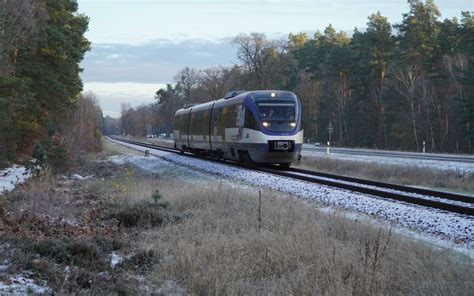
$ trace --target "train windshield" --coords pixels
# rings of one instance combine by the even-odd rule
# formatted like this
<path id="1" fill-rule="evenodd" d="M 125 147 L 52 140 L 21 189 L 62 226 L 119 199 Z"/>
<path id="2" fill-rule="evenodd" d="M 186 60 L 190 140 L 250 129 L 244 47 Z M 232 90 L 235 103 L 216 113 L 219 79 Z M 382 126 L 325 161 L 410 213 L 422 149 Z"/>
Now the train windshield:
<path id="1" fill-rule="evenodd" d="M 278 102 L 279 103 L 273 102 L 257 103 L 258 108 L 261 119 L 268 121 L 295 120 L 296 112 L 296 104 L 293 102 L 284 102 L 286 103 Z"/>
<path id="2" fill-rule="evenodd" d="M 260 98 L 254 98 L 255 105 L 256 104 L 259 116 L 265 128 L 270 131 L 275 132 L 290 132 L 296 128 L 297 118 L 297 101 L 296 97 L 258 97 Z"/>

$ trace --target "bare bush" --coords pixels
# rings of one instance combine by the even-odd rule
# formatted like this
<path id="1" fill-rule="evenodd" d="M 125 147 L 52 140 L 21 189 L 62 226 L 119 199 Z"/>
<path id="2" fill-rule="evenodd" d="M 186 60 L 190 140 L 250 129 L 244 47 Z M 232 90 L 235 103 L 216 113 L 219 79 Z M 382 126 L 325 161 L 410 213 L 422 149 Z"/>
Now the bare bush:
<path id="1" fill-rule="evenodd" d="M 71 159 L 86 153 L 101 151 L 101 120 L 102 114 L 99 106 L 97 97 L 92 93 L 87 93 L 79 96 L 74 110 L 65 126 L 64 139 L 66 148 Z"/>

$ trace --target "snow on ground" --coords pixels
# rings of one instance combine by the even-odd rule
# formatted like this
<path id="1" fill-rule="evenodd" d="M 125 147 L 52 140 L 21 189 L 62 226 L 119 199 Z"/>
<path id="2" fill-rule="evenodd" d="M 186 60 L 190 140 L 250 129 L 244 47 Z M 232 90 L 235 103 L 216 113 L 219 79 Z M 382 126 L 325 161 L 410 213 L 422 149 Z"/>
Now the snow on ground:
<path id="1" fill-rule="evenodd" d="M 175 163 L 159 158 L 149 157 L 130 155 L 119 155 L 117 156 L 113 156 L 109 158 L 109 161 L 119 165 L 132 164 L 137 167 L 146 171 L 148 171 L 164 176 L 168 178 L 180 178 L 186 180 L 194 181 L 198 179 L 202 180 L 204 182 L 216 179 L 210 175 L 203 175 L 201 171 L 190 170 L 183 166 L 176 165 Z"/>
<path id="2" fill-rule="evenodd" d="M 40 285 L 36 284 L 34 280 L 28 278 L 31 274 L 26 273 L 24 274 L 19 274 L 10 276 L 6 282 L 0 280 L 0 295 L 22 295 L 39 294 L 43 295 L 44 294 L 52 294 L 52 289 L 44 285 Z"/>
<path id="3" fill-rule="evenodd" d="M 399 157 L 376 155 L 361 155 L 337 153 L 330 153 L 329 155 L 322 151 L 317 151 L 303 150 L 301 155 L 308 157 L 323 157 L 338 160 L 346 160 L 364 163 L 373 163 L 389 165 L 419 167 L 433 170 L 452 171 L 462 174 L 474 174 L 474 164 L 466 162 L 446 161 L 423 159 L 412 159 Z"/>
<path id="4" fill-rule="evenodd" d="M 117 265 L 123 262 L 124 258 L 116 253 L 114 252 L 112 252 L 109 257 L 110 261 L 110 266 L 113 268 Z"/>
<path id="5" fill-rule="evenodd" d="M 47 286 L 45 281 L 39 281 L 35 282 L 32 278 L 33 274 L 31 271 L 27 271 L 12 275 L 6 275 L 5 273 L 10 266 L 11 262 L 7 258 L 6 260 L 0 261 L 0 295 L 15 295 L 48 294 L 52 294 L 52 290 Z M 4 244 L 0 245 L 0 256 L 2 256 L 4 252 L 10 253 L 10 245 L 7 243 Z"/>
<path id="6" fill-rule="evenodd" d="M 415 157 L 421 158 L 428 157 L 462 158 L 474 160 L 474 155 L 470 154 L 441 153 L 437 153 L 427 152 L 426 153 L 410 151 L 392 150 L 379 149 L 361 148 L 353 148 L 345 147 L 331 146 L 330 148 L 332 152 L 336 151 L 342 153 L 372 154 L 386 154 L 394 156 L 397 155 Z M 303 143 L 303 149 L 317 150 L 325 152 L 327 150 L 327 146 L 323 146 L 319 144 L 307 143 Z"/>
<path id="7" fill-rule="evenodd" d="M 30 171 L 23 166 L 19 166 L 15 165 L 14 166 L 0 171 L 0 196 L 4 192 L 13 190 L 17 184 L 21 184 L 31 176 Z"/>
<path id="8" fill-rule="evenodd" d="M 247 184 L 274 189 L 296 196 L 319 202 L 331 207 L 347 209 L 402 226 L 408 229 L 414 229 L 431 235 L 434 240 L 440 238 L 465 247 L 470 256 L 474 259 L 474 218 L 467 216 L 405 203 L 385 200 L 377 197 L 356 193 L 349 191 L 287 178 L 211 162 L 172 153 L 155 150 L 149 152 L 159 158 L 149 158 L 145 161 L 134 162 L 131 157 L 124 157 L 144 169 L 152 170 L 167 163 L 175 165 L 183 165 L 189 168 L 206 172 L 216 175 L 220 178 L 243 182 Z M 113 141 L 119 144 L 141 151 L 150 149 L 134 145 Z"/>

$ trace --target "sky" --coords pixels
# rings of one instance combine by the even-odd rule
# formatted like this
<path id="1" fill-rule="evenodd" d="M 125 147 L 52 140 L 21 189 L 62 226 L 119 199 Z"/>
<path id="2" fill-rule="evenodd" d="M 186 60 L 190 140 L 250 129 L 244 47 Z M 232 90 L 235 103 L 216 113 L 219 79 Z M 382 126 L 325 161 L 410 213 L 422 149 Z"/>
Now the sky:
<path id="1" fill-rule="evenodd" d="M 81 76 L 84 83 L 84 91 L 91 91 L 97 95 L 105 115 L 118 117 L 122 103 L 127 102 L 134 106 L 154 102 L 154 93 L 168 83 L 173 83 L 173 76 L 181 69 L 187 66 L 200 69 L 221 65 L 231 65 L 237 62 L 236 57 L 237 48 L 230 42 L 238 33 L 264 32 L 270 39 L 286 39 L 289 33 L 322 31 L 331 23 L 336 30 L 352 32 L 355 27 L 363 30 L 366 26 L 368 16 L 379 11 L 393 24 L 398 23 L 402 20 L 402 14 L 408 12 L 408 3 L 404 0 L 220 0 L 78 0 L 80 12 L 90 17 L 89 31 L 85 35 L 92 43 L 92 47 L 81 64 L 84 71 Z M 442 14 L 441 18 L 460 17 L 460 11 L 474 11 L 474 0 L 434 0 Z"/>

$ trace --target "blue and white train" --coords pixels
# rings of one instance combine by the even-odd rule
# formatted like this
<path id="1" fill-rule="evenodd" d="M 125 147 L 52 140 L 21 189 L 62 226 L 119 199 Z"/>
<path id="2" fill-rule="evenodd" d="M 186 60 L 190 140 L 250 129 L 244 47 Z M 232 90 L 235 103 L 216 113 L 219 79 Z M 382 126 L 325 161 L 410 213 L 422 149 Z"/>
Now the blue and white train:
<path id="1" fill-rule="evenodd" d="M 175 115 L 173 132 L 175 148 L 183 151 L 187 151 L 197 154 L 213 155 L 217 158 L 241 161 L 247 163 L 257 163 L 278 164 L 284 167 L 288 167 L 294 162 L 299 160 L 303 141 L 303 132 L 301 122 L 301 105 L 299 99 L 294 93 L 287 91 L 267 91 L 229 92 L 225 98 L 181 109 L 177 111 Z"/>

